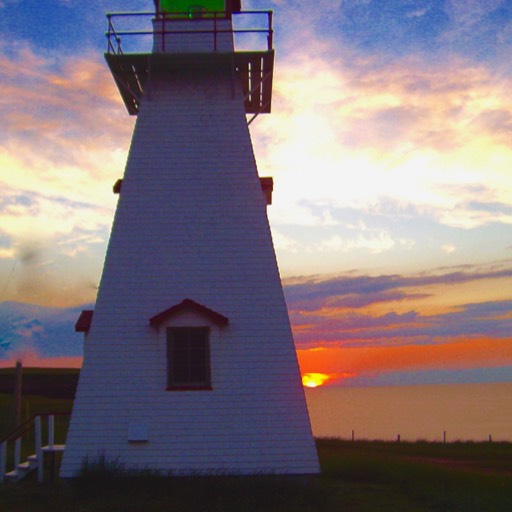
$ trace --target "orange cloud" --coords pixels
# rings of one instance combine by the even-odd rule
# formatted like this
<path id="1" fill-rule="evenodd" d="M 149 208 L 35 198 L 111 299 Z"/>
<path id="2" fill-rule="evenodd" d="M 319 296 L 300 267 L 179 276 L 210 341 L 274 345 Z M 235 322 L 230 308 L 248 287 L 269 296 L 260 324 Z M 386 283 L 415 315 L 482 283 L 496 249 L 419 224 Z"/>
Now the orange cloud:
<path id="1" fill-rule="evenodd" d="M 408 370 L 449 369 L 467 369 L 477 367 L 497 367 L 505 365 L 512 365 L 512 338 L 504 339 L 482 339 L 456 341 L 434 345 L 412 345 L 377 347 L 345 348 L 320 348 L 305 350 L 298 350 L 298 356 L 302 373 L 321 372 L 326 374 L 337 373 L 367 373 Z"/>

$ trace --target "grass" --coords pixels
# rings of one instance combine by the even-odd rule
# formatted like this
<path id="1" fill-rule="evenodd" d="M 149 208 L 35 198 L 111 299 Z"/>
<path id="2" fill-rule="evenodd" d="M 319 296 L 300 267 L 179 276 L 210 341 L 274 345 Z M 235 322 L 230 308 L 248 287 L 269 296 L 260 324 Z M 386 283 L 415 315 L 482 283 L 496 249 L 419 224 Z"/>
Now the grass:
<path id="1" fill-rule="evenodd" d="M 317 444 L 322 470 L 321 476 L 304 478 L 271 476 L 237 477 L 220 476 L 202 477 L 162 477 L 143 471 L 131 474 L 115 461 L 100 460 L 85 467 L 81 477 L 71 482 L 58 480 L 40 485 L 32 480 L 13 485 L 0 486 L 0 505 L 11 512 L 26 510 L 37 511 L 89 511 L 100 512 L 113 510 L 155 512 L 268 512 L 377 512 L 381 511 L 408 512 L 508 512 L 512 509 L 512 443 L 414 443 L 354 442 L 338 440 L 318 440 Z"/>
<path id="2" fill-rule="evenodd" d="M 72 407 L 72 400 L 62 399 L 51 399 L 35 395 L 28 395 L 23 397 L 21 407 L 21 421 L 23 422 L 30 418 L 31 416 L 47 412 L 70 412 Z M 4 394 L 0 394 L 0 439 L 12 431 L 12 397 Z M 56 422 L 58 426 L 59 421 L 57 418 Z M 65 435 L 65 430 L 62 434 Z"/>
<path id="3" fill-rule="evenodd" d="M 447 444 L 422 442 L 410 443 L 359 442 L 355 443 L 330 440 L 321 440 L 318 445 L 324 478 L 373 486 L 379 486 L 388 492 L 393 491 L 408 499 L 412 508 L 403 510 L 463 511 L 495 512 L 512 510 L 512 445 L 508 443 L 451 443 Z"/>
<path id="4" fill-rule="evenodd" d="M 23 395 L 37 395 L 52 398 L 73 399 L 75 392 L 79 374 L 79 369 L 29 368 L 24 367 L 22 374 L 22 389 Z M 15 386 L 15 368 L 0 368 L 0 393 L 12 394 Z"/>
<path id="5" fill-rule="evenodd" d="M 79 373 L 79 369 L 27 368 L 23 368 L 22 387 L 21 418 L 22 423 L 34 415 L 47 412 L 71 412 L 72 405 Z M 2 368 L 0 372 L 0 440 L 13 430 L 15 424 L 13 391 L 15 384 L 15 368 Z M 56 437 L 63 441 L 67 427 L 68 419 L 56 417 Z"/>

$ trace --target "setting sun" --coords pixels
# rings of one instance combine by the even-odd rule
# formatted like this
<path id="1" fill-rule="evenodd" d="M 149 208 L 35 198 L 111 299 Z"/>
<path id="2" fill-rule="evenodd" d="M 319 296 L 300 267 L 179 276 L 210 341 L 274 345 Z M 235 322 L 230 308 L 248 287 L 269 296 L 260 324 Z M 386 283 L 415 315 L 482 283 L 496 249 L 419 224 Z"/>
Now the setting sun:
<path id="1" fill-rule="evenodd" d="M 307 387 L 312 388 L 318 387 L 324 385 L 329 379 L 329 375 L 321 373 L 307 373 L 302 376 L 302 380 L 303 386 Z"/>

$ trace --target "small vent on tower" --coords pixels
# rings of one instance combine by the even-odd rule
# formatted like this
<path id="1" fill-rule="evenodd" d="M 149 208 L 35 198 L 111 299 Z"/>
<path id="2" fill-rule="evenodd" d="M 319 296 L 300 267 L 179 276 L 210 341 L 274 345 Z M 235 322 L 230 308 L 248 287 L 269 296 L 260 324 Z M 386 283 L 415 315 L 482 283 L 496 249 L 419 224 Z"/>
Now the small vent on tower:
<path id="1" fill-rule="evenodd" d="M 94 310 L 85 310 L 80 313 L 80 315 L 75 325 L 75 331 L 77 332 L 88 333 L 91 326 L 94 313 Z"/>
<path id="2" fill-rule="evenodd" d="M 116 194 L 120 194 L 123 180 L 122 179 L 118 179 L 115 183 L 113 187 L 113 193 Z"/>

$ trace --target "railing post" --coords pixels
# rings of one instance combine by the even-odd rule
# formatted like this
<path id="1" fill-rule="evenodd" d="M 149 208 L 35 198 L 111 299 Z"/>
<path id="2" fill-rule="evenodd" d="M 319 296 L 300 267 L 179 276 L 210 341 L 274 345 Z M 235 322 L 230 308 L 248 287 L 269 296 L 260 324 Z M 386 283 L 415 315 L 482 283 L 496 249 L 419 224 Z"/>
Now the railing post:
<path id="1" fill-rule="evenodd" d="M 113 54 L 114 52 L 112 47 L 111 38 L 111 26 L 112 28 L 111 16 L 108 12 L 107 14 L 108 24 L 107 41 L 108 39 L 107 53 L 111 53 L 111 49 L 112 51 Z"/>
<path id="2" fill-rule="evenodd" d="M 48 418 L 48 446 L 53 448 L 54 444 L 54 431 L 55 419 L 54 415 L 49 415 Z"/>
<path id="3" fill-rule="evenodd" d="M 44 465 L 42 445 L 42 439 L 41 416 L 37 416 L 35 419 L 35 440 L 36 450 L 38 478 L 38 482 L 42 482 L 44 473 Z"/>
<path id="4" fill-rule="evenodd" d="M 273 46 L 273 11 L 269 10 L 268 13 L 269 32 L 268 35 L 268 50 L 272 50 Z"/>
<path id="5" fill-rule="evenodd" d="M 0 483 L 3 483 L 4 479 L 4 475 L 6 474 L 7 446 L 7 442 L 4 442 L 0 444 Z"/>
<path id="6" fill-rule="evenodd" d="M 21 462 L 21 436 L 15 440 L 14 462 L 14 469 L 18 468 L 17 467 Z"/>

